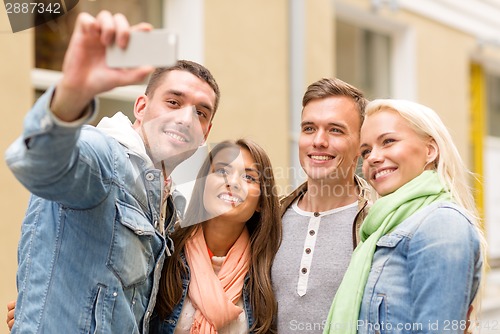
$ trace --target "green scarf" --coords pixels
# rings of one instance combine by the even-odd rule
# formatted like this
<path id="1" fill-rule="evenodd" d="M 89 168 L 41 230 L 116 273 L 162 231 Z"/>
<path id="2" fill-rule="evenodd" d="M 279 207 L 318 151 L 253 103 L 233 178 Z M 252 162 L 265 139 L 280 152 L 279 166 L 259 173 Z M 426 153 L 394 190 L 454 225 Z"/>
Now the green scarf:
<path id="1" fill-rule="evenodd" d="M 361 241 L 353 253 L 351 261 L 332 303 L 323 334 L 334 333 L 344 334 L 355 333 L 362 299 L 365 287 L 371 267 L 376 244 L 380 238 L 391 231 L 407 218 L 433 202 L 451 200 L 451 195 L 443 188 L 436 171 L 424 171 L 423 173 L 392 193 L 377 200 L 371 208 L 361 227 Z"/>

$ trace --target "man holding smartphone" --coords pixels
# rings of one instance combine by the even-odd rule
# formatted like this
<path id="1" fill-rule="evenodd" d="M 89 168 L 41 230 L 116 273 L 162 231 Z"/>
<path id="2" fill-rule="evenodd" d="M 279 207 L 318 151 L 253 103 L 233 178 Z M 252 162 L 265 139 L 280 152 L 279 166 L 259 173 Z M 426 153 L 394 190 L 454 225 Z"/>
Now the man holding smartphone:
<path id="1" fill-rule="evenodd" d="M 18 179 L 32 194 L 22 230 L 19 248 L 19 266 L 17 275 L 18 295 L 12 332 L 49 333 L 97 332 L 110 333 L 147 333 L 149 317 L 153 308 L 165 253 L 169 254 L 171 245 L 165 232 L 177 220 L 169 191 L 169 175 L 176 166 L 194 153 L 208 136 L 219 99 L 219 88 L 208 70 L 199 64 L 179 60 L 174 66 L 156 70 L 152 75 L 145 93 L 137 98 L 134 107 L 135 120 L 133 124 L 121 113 L 102 120 L 96 128 L 84 125 L 97 113 L 94 96 L 116 87 L 141 82 L 154 68 L 148 67 L 121 69 L 107 67 L 105 60 L 105 49 L 114 43 L 122 48 L 126 48 L 131 29 L 150 30 L 151 26 L 144 24 L 131 28 L 125 16 L 102 11 L 95 18 L 85 13 L 79 15 L 63 64 L 63 78 L 40 98 L 26 117 L 23 135 L 6 151 L 6 163 Z"/>

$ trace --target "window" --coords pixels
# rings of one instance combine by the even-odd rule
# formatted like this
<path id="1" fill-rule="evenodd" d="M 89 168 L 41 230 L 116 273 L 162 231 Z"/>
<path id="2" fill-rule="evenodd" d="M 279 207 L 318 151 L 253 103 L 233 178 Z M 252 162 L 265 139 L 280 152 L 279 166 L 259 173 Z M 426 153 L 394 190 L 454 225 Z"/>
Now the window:
<path id="1" fill-rule="evenodd" d="M 336 62 L 336 69 L 337 77 L 355 86 L 363 91 L 368 99 L 379 98 L 389 98 L 391 95 L 391 40 L 390 36 L 360 27 L 337 18 L 336 23 L 336 41 L 337 45 Z"/>

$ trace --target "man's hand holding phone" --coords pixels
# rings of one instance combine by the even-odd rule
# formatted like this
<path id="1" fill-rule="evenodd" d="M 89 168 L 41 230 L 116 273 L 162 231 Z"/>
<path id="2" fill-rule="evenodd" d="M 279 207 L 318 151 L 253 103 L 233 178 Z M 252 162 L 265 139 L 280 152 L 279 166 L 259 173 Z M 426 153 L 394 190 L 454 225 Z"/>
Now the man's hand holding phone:
<path id="1" fill-rule="evenodd" d="M 55 115 L 64 121 L 73 121 L 81 117 L 83 111 L 94 96 L 120 86 L 141 83 L 154 70 L 154 66 L 142 66 L 131 68 L 111 68 L 106 62 L 106 49 L 114 45 L 122 49 L 127 49 L 132 31 L 149 31 L 153 29 L 150 24 L 144 23 L 131 27 L 123 14 L 112 15 L 109 11 L 102 11 L 95 18 L 87 13 L 79 13 L 71 40 L 63 62 L 63 76 L 57 87 L 51 104 L 51 108 Z"/>

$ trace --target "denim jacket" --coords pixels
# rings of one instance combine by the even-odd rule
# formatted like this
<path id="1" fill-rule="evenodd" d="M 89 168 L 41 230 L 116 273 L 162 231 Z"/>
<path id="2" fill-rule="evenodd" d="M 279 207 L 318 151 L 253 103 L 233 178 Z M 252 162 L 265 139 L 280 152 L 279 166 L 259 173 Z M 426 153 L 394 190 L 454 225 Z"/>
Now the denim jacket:
<path id="1" fill-rule="evenodd" d="M 400 224 L 396 229 L 379 239 L 373 260 L 372 266 L 364 292 L 357 328 L 359 333 L 463 333 L 467 311 L 477 291 L 481 276 L 482 261 L 479 237 L 470 221 L 459 207 L 450 203 L 434 203 L 411 216 Z"/>
<path id="2" fill-rule="evenodd" d="M 183 293 L 180 302 L 175 307 L 171 314 L 165 319 L 161 320 L 156 313 L 152 316 L 150 324 L 150 334 L 173 334 L 177 325 L 188 291 L 190 280 L 190 269 L 185 258 L 184 254 L 181 254 L 181 258 L 187 270 L 185 276 L 183 274 L 182 281 Z M 249 274 L 247 274 L 244 281 L 243 291 L 242 295 L 244 307 L 248 322 L 248 328 L 252 327 L 254 322 L 248 288 Z"/>
<path id="3" fill-rule="evenodd" d="M 25 119 L 23 135 L 6 151 L 6 161 L 17 178 L 32 194 L 22 228 L 18 251 L 18 256 L 16 321 L 11 333 L 147 333 L 149 320 L 154 304 L 167 244 L 162 234 L 157 229 L 160 215 L 161 171 L 153 167 L 144 150 L 136 149 L 145 146 L 130 125 L 113 129 L 123 137 L 131 138 L 127 146 L 94 127 L 80 124 L 89 119 L 72 123 L 63 123 L 54 116 L 48 108 L 54 89 L 50 89 L 37 102 Z M 175 213 L 172 202 L 168 201 L 169 212 Z M 176 215 L 170 215 L 166 223 L 172 223 Z"/>

